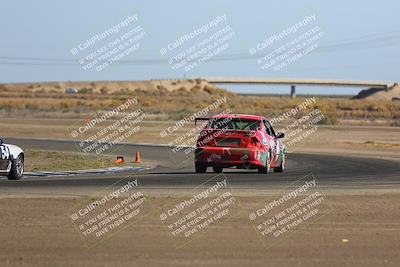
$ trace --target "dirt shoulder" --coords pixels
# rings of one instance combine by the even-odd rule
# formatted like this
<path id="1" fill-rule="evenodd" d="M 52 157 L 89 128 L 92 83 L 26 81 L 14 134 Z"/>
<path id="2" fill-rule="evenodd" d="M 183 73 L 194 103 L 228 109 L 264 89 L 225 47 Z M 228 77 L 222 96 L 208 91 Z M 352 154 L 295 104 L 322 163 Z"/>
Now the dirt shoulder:
<path id="1" fill-rule="evenodd" d="M 82 198 L 6 198 L 0 199 L 2 214 L 0 234 L 3 238 L 0 247 L 0 266 L 7 266 L 181 266 L 347 266 L 399 266 L 400 262 L 399 248 L 400 216 L 400 194 L 388 194 L 383 196 L 377 195 L 328 196 L 332 207 L 332 211 L 280 243 L 268 249 L 263 246 L 245 214 L 241 213 L 235 219 L 218 226 L 210 226 L 207 233 L 181 249 L 177 249 L 161 223 L 156 212 L 123 230 L 104 242 L 90 249 L 86 248 L 67 214 L 68 209 L 82 201 Z M 241 197 L 240 201 L 246 206 L 264 202 L 265 197 Z M 156 206 L 172 199 L 158 197 L 151 199 Z"/>
<path id="2" fill-rule="evenodd" d="M 125 162 L 118 164 L 115 163 L 116 158 L 112 156 L 108 155 L 90 155 L 82 153 L 62 152 L 39 150 L 33 150 L 29 149 L 24 151 L 25 153 L 25 171 L 29 172 L 48 171 L 64 171 L 79 170 L 96 169 L 114 167 L 118 167 L 135 166 L 135 162 L 129 162 L 127 159 Z"/>

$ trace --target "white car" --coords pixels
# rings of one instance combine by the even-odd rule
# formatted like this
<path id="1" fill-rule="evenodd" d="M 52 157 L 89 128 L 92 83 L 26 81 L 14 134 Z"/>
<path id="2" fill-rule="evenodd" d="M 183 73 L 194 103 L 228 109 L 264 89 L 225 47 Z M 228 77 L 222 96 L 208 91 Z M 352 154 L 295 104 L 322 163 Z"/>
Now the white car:
<path id="1" fill-rule="evenodd" d="M 8 144 L 4 144 L 2 139 L 0 139 L 0 176 L 7 176 L 9 180 L 18 180 L 22 178 L 24 171 L 24 151 L 19 147 L 14 145 Z"/>

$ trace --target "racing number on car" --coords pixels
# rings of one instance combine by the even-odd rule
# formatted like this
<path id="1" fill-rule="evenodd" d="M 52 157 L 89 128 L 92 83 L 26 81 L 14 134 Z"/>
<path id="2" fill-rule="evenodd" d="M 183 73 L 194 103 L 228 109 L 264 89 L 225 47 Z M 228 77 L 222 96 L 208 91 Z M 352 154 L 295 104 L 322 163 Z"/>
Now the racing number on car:
<path id="1" fill-rule="evenodd" d="M 3 145 L 1 145 L 0 148 L 0 159 L 7 160 L 9 159 L 10 155 L 8 147 L 7 147 Z"/>
<path id="2" fill-rule="evenodd" d="M 264 146 L 268 146 L 269 144 L 267 138 L 267 134 L 263 131 L 262 133 L 261 131 L 262 141 L 262 142 Z"/>

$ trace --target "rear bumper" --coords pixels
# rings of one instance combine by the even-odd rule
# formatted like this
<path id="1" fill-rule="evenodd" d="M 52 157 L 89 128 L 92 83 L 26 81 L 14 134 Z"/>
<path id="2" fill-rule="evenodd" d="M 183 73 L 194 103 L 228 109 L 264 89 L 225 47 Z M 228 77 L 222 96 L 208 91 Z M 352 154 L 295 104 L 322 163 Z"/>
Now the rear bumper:
<path id="1" fill-rule="evenodd" d="M 203 165 L 210 166 L 232 167 L 235 166 L 241 168 L 255 168 L 264 166 L 264 164 L 261 160 L 262 156 L 262 152 L 257 149 L 245 148 L 237 148 L 215 147 L 200 147 L 196 148 L 195 155 L 195 162 L 205 164 Z"/>

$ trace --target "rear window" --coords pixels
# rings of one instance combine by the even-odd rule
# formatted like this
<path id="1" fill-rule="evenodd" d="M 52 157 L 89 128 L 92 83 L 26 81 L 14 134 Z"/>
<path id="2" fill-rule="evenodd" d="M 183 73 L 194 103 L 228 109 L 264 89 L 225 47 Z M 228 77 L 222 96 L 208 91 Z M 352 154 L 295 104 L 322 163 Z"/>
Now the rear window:
<path id="1" fill-rule="evenodd" d="M 208 128 L 215 129 L 237 130 L 254 130 L 254 131 L 259 129 L 260 121 L 254 120 L 245 120 L 226 118 L 219 118 L 217 119 L 211 119 L 209 122 Z"/>

